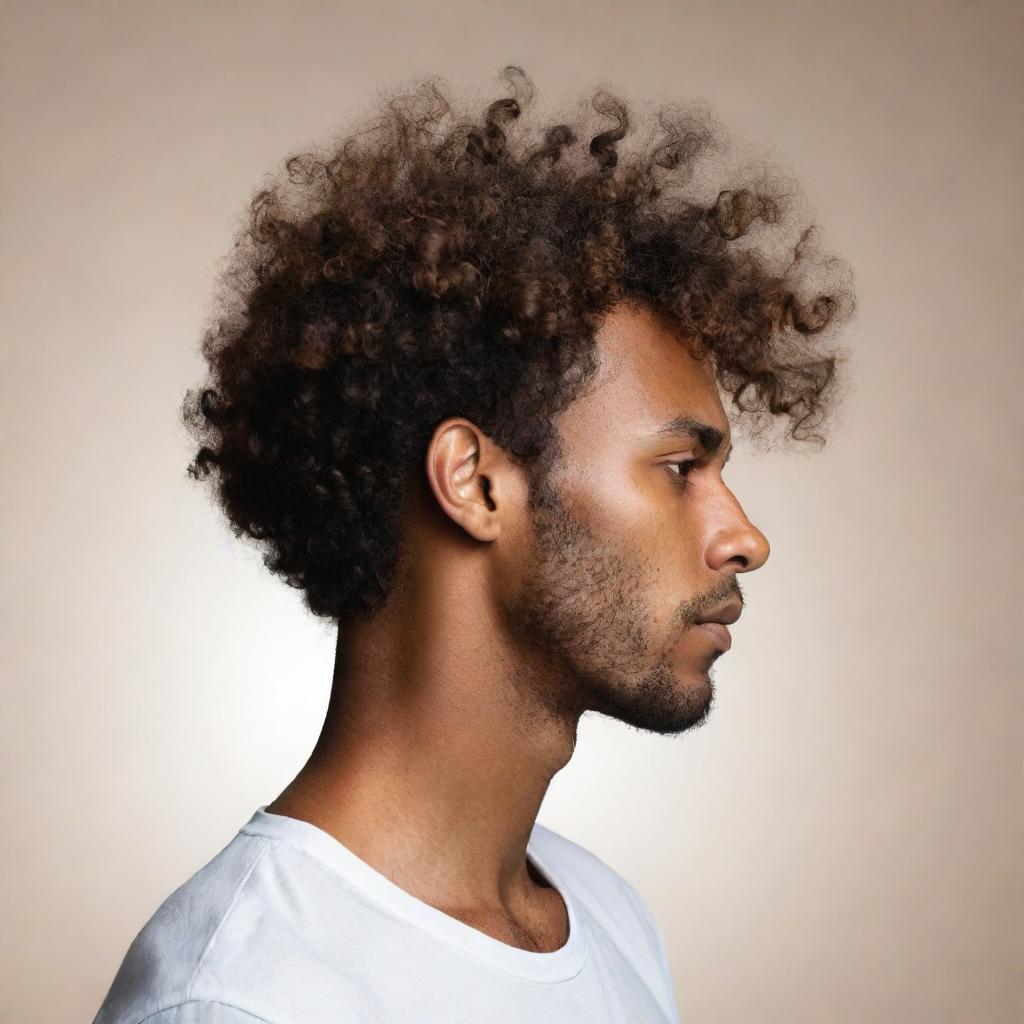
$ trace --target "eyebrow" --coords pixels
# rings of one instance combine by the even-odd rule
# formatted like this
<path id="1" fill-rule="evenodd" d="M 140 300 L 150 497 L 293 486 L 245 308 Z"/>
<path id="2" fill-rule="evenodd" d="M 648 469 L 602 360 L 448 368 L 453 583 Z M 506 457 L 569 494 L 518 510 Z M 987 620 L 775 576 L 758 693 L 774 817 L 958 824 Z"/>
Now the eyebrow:
<path id="1" fill-rule="evenodd" d="M 686 414 L 682 414 L 675 417 L 656 431 L 654 436 L 661 437 L 685 436 L 695 438 L 710 457 L 715 455 L 721 447 L 725 439 L 725 434 L 717 428 L 711 425 L 700 421 Z M 733 447 L 731 440 L 725 457 L 727 461 Z"/>

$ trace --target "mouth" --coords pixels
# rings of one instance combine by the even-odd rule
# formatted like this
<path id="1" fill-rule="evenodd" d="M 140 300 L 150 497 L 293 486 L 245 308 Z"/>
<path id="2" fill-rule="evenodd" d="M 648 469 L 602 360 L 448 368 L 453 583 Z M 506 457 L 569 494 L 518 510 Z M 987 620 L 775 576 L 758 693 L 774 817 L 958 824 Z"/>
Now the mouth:
<path id="1" fill-rule="evenodd" d="M 729 629 L 725 624 L 717 622 L 707 622 L 695 624 L 695 628 L 700 630 L 710 637 L 718 648 L 723 651 L 728 651 L 731 646 L 731 635 Z"/>

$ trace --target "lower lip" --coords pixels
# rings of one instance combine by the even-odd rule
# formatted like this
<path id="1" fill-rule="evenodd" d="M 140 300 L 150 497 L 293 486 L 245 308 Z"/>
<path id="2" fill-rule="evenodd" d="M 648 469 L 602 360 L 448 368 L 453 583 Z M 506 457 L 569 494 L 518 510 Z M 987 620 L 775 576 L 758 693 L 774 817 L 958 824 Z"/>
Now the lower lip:
<path id="1" fill-rule="evenodd" d="M 724 651 L 728 651 L 731 646 L 731 635 L 727 626 L 720 623 L 698 623 L 696 627 L 711 637 L 719 648 Z"/>

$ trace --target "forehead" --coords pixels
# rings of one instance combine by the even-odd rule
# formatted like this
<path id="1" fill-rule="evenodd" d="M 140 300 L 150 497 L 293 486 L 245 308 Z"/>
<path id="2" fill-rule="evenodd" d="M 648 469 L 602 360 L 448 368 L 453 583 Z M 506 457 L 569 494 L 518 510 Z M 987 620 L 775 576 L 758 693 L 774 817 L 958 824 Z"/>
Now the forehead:
<path id="1" fill-rule="evenodd" d="M 567 408 L 559 427 L 567 441 L 579 430 L 591 443 L 597 432 L 610 440 L 633 441 L 650 439 L 662 426 L 684 414 L 718 428 L 728 439 L 729 427 L 711 362 L 695 360 L 682 340 L 666 321 L 645 307 L 621 303 L 608 314 L 595 336 L 600 358 L 600 369 L 588 392 Z"/>

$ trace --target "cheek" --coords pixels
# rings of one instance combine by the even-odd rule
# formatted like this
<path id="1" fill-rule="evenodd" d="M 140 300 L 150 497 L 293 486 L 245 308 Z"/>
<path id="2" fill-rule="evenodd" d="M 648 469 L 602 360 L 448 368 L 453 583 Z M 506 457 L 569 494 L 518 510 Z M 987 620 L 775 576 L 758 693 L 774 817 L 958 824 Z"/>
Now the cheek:
<path id="1" fill-rule="evenodd" d="M 699 532 L 680 517 L 675 518 L 659 515 L 652 518 L 651 527 L 636 536 L 637 556 L 644 567 L 649 586 L 649 602 L 656 621 L 656 628 L 678 635 L 680 627 L 679 618 L 689 602 L 703 589 L 707 589 L 708 584 Z"/>
<path id="2" fill-rule="evenodd" d="M 643 620 L 643 628 L 657 647 L 680 633 L 679 613 L 693 595 L 695 582 L 699 577 L 690 569 L 693 555 L 685 545 L 679 531 L 660 528 L 656 519 L 647 515 L 646 519 L 634 519 L 624 528 L 620 527 L 602 534 L 602 547 L 611 552 L 626 583 L 623 594 L 628 593 L 629 616 Z"/>
<path id="3" fill-rule="evenodd" d="M 658 474 L 671 472 L 646 465 L 637 467 L 614 457 L 603 463 L 576 467 L 577 472 L 571 483 L 571 493 L 581 512 L 594 527 L 610 534 L 628 535 L 636 539 L 637 544 L 646 548 L 661 534 L 669 532 L 675 537 L 686 531 L 679 516 L 686 513 L 683 501 L 674 493 L 671 481 Z"/>
<path id="4" fill-rule="evenodd" d="M 580 505 L 594 525 L 607 533 L 628 534 L 645 529 L 651 518 L 652 504 L 649 498 L 627 474 L 604 473 L 583 475 L 577 489 Z"/>
<path id="5" fill-rule="evenodd" d="M 679 637 L 684 627 L 681 616 L 694 596 L 695 590 L 692 578 L 685 573 L 679 564 L 663 560 L 650 576 L 648 599 L 652 617 L 652 628 L 659 635 L 671 639 Z"/>
<path id="6" fill-rule="evenodd" d="M 572 502 L 572 510 L 605 545 L 610 545 L 621 557 L 623 564 L 630 567 L 646 597 L 645 601 L 652 617 L 652 627 L 660 631 L 676 628 L 672 623 L 681 608 L 701 587 L 703 559 L 700 524 L 683 498 L 671 491 L 672 484 L 646 475 L 640 477 L 624 472 L 619 476 L 581 470 L 571 484 L 566 483 L 564 499 Z"/>

